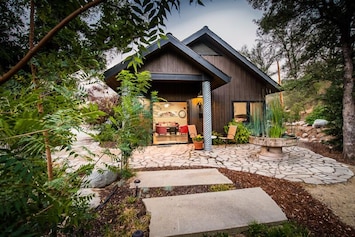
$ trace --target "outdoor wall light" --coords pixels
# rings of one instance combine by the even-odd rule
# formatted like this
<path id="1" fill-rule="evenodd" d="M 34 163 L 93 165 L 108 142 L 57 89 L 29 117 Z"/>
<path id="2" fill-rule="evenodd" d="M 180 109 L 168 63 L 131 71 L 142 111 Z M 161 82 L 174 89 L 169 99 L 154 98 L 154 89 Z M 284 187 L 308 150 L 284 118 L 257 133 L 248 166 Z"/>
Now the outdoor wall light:
<path id="1" fill-rule="evenodd" d="M 138 187 L 140 182 L 142 182 L 138 179 L 136 179 L 135 181 L 134 179 L 135 189 L 135 197 L 138 197 L 138 191 L 139 187 Z"/>

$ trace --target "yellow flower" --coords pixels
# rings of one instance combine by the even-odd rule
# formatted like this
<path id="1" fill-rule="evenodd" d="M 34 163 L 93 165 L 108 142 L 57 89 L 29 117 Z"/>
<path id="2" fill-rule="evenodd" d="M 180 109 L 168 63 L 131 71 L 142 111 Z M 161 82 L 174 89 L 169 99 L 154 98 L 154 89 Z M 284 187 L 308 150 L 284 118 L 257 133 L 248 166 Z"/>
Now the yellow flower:
<path id="1" fill-rule="evenodd" d="M 201 134 L 197 134 L 197 136 L 192 139 L 195 141 L 203 141 L 203 136 Z"/>

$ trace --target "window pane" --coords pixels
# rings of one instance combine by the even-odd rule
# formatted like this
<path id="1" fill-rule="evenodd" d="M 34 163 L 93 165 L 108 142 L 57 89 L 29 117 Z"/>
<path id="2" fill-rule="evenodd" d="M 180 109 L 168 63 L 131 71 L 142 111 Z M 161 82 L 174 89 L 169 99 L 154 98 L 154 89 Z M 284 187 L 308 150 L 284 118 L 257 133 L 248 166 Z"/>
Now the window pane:
<path id="1" fill-rule="evenodd" d="M 242 122 L 247 121 L 247 102 L 234 102 L 233 105 L 234 115 L 234 119 L 238 122 Z"/>
<path id="2" fill-rule="evenodd" d="M 261 102 L 251 102 L 250 105 L 250 113 L 251 117 L 255 117 L 259 118 L 259 119 L 263 117 L 263 103 Z"/>

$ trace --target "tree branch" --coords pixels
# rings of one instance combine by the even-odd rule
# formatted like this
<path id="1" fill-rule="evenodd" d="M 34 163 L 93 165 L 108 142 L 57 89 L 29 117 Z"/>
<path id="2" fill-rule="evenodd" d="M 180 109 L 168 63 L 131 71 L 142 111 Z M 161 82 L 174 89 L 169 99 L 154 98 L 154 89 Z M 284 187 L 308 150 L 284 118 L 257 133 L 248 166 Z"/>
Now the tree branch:
<path id="1" fill-rule="evenodd" d="M 2 84 L 9 80 L 12 76 L 16 74 L 22 67 L 26 65 L 31 58 L 53 37 L 56 33 L 64 27 L 72 20 L 82 13 L 91 8 L 98 5 L 107 0 L 92 0 L 92 1 L 86 4 L 70 14 L 45 35 L 37 45 L 30 49 L 24 57 L 13 67 L 7 72 L 0 77 L 0 84 Z"/>

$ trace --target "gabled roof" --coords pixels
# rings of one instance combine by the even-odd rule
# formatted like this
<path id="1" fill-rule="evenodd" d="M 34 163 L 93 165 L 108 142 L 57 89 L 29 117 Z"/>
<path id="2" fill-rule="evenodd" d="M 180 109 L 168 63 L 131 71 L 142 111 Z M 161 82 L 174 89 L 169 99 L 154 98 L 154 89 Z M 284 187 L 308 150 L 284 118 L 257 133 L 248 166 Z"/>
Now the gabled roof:
<path id="1" fill-rule="evenodd" d="M 212 89 L 216 88 L 230 82 L 231 78 L 201 56 L 185 45 L 171 34 L 167 34 L 167 39 L 161 40 L 159 43 L 157 42 L 148 47 L 147 50 L 143 54 L 144 60 L 148 59 L 152 55 L 167 47 L 172 47 L 178 50 L 183 55 L 197 64 L 201 69 L 201 70 L 205 72 L 211 76 L 213 81 L 212 85 L 214 85 Z M 127 68 L 129 62 L 124 61 L 111 68 L 104 72 L 105 80 L 107 80 L 113 77 L 117 74 L 122 70 Z"/>
<path id="2" fill-rule="evenodd" d="M 215 45 L 215 44 L 219 45 L 230 54 L 233 58 L 241 63 L 247 68 L 248 68 L 263 80 L 273 87 L 278 91 L 280 91 L 280 85 L 271 78 L 252 63 L 238 52 L 232 47 L 217 35 L 213 32 L 206 26 L 203 27 L 203 28 L 182 41 L 183 44 L 189 46 L 200 41 L 205 42 L 209 42 Z"/>

